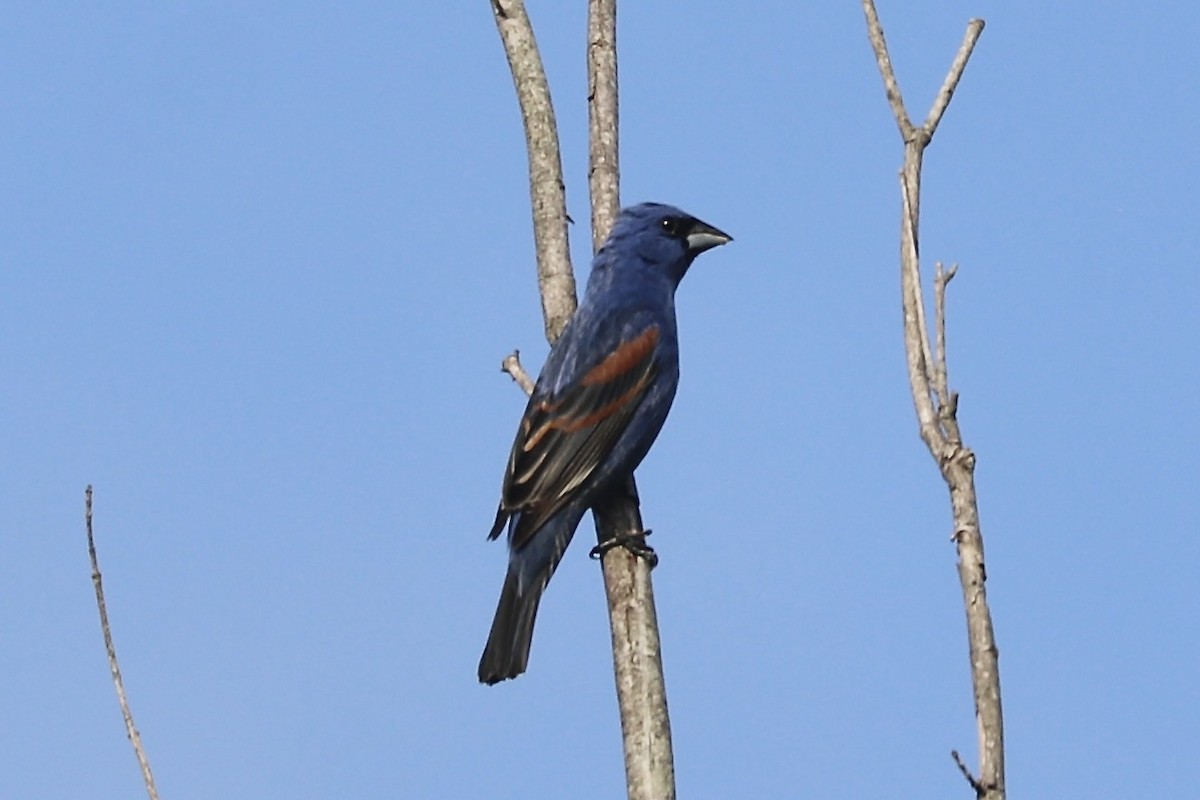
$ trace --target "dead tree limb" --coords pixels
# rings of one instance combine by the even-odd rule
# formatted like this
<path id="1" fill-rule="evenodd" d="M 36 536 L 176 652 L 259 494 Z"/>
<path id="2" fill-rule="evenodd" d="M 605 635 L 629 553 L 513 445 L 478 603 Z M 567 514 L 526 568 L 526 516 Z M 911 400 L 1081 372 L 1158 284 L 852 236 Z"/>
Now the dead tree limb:
<path id="1" fill-rule="evenodd" d="M 128 737 L 132 745 L 150 800 L 158 800 L 158 795 L 150 764 L 135 724 L 125 691 L 109 623 L 101 575 L 99 568 L 93 533 L 92 488 L 89 484 L 85 491 L 85 522 L 88 550 L 92 572 L 92 578 L 107 657 L 111 675 L 123 717 Z"/>
<path id="2" fill-rule="evenodd" d="M 934 277 L 935 324 L 932 344 L 924 308 L 919 263 L 920 182 L 923 156 L 946 110 L 984 26 L 983 19 L 971 20 L 949 71 L 922 126 L 915 126 L 909 118 L 887 49 L 883 30 L 872 0 L 862 0 L 869 37 L 893 114 L 905 145 L 904 164 L 900 174 L 902 213 L 900 241 L 901 284 L 907 369 L 920 432 L 949 489 L 960 578 L 967 621 L 970 660 L 979 740 L 979 777 L 974 777 L 955 751 L 951 754 L 979 799 L 1001 800 L 1005 798 L 1003 727 L 997 648 L 985 589 L 986 574 L 974 479 L 975 456 L 962 440 L 957 415 L 958 395 L 950 389 L 946 359 L 945 322 L 945 290 L 957 267 L 944 270 L 939 262 Z"/>
<path id="3" fill-rule="evenodd" d="M 614 668 L 623 737 L 629 800 L 671 800 L 675 797 L 673 756 L 649 563 L 623 548 L 610 548 L 602 559 L 612 636 Z M 492 0 L 493 12 L 513 75 L 525 127 L 530 165 L 530 182 L 541 292 L 548 338 L 552 343 L 575 310 L 576 297 L 566 240 L 567 217 L 557 134 L 549 90 L 528 16 L 521 0 Z M 587 56 L 589 91 L 589 184 L 594 250 L 602 244 L 619 212 L 619 186 L 615 0 L 589 0 Z M 607 541 L 622 534 L 643 532 L 636 489 L 632 479 L 624 491 L 613 492 L 594 508 L 598 541 Z M 533 388 L 514 352 L 502 366 L 528 393 Z"/>

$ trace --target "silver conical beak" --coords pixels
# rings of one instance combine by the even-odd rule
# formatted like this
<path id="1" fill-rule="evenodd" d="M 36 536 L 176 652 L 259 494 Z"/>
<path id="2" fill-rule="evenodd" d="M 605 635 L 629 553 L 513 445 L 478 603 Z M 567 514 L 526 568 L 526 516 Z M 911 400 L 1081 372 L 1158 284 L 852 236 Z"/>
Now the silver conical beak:
<path id="1" fill-rule="evenodd" d="M 725 244 L 732 241 L 732 237 L 720 230 L 700 220 L 695 220 L 686 238 L 689 254 L 697 255 L 708 250 Z"/>

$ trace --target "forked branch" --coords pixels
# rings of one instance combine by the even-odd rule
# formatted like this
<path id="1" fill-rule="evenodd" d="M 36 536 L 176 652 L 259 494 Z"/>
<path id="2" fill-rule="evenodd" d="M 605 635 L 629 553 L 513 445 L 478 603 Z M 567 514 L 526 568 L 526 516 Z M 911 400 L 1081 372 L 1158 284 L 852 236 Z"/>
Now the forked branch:
<path id="1" fill-rule="evenodd" d="M 945 289 L 958 267 L 945 270 L 938 263 L 934 279 L 935 325 L 932 338 L 926 321 L 919 265 L 920 184 L 923 155 L 943 117 L 984 26 L 983 19 L 971 20 L 949 71 L 922 126 L 914 126 L 905 107 L 873 0 L 862 0 L 869 38 L 884 85 L 886 96 L 906 148 L 900 179 L 902 211 L 901 230 L 901 285 L 906 356 L 911 392 L 922 435 L 950 491 L 959 574 L 967 620 L 970 659 L 979 741 L 979 775 L 975 778 L 955 750 L 951 755 L 979 799 L 1001 800 L 1005 798 L 1003 727 L 997 650 L 985 586 L 986 575 L 974 480 L 975 455 L 962 443 L 957 416 L 958 396 L 950 387 L 946 353 Z"/>

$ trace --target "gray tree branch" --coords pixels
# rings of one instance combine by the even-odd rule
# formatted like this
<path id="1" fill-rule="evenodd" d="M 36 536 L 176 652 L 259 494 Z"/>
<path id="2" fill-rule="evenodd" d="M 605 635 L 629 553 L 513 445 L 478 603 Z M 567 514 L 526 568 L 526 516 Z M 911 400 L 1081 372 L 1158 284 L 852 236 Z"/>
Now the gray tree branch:
<path id="1" fill-rule="evenodd" d="M 98 558 L 93 533 L 92 487 L 88 485 L 85 491 L 85 522 L 88 550 L 92 573 L 92 578 L 107 657 L 111 675 L 129 739 L 133 748 L 150 800 L 158 800 L 158 795 L 150 764 L 135 724 L 125 691 L 109 623 L 101 573 L 98 564 Z"/>
<path id="2" fill-rule="evenodd" d="M 602 562 L 612 635 L 614 669 L 623 736 L 629 800 L 673 800 L 675 796 L 673 757 L 649 562 L 620 547 L 605 551 Z M 566 209 L 557 134 L 548 86 L 527 14 L 521 0 L 492 0 L 493 11 L 513 75 L 526 132 L 540 284 L 548 338 L 552 343 L 575 310 L 576 296 L 566 243 Z M 587 57 L 589 89 L 589 184 L 594 250 L 602 244 L 619 212 L 619 186 L 615 0 L 589 0 Z M 604 542 L 622 534 L 643 532 L 635 485 L 631 479 L 624 491 L 614 491 L 594 508 L 598 540 Z M 529 393 L 533 387 L 515 352 L 504 361 L 503 368 Z"/>
<path id="3" fill-rule="evenodd" d="M 633 800 L 672 800 L 675 796 L 673 751 L 661 655 L 661 646 L 651 578 L 652 561 L 632 555 L 626 548 L 609 548 L 601 558 L 608 601 L 615 680 L 622 727 L 628 796 Z M 587 53 L 589 128 L 589 191 L 594 251 L 600 248 L 619 213 L 619 141 L 616 0 L 588 0 Z M 599 543 L 620 535 L 644 531 L 636 485 L 632 477 L 625 491 L 612 493 L 593 510 Z"/>
<path id="4" fill-rule="evenodd" d="M 619 130 L 616 34 L 616 0 L 588 0 L 587 56 L 589 129 L 589 191 L 594 252 L 601 247 L 619 212 Z"/>
<path id="5" fill-rule="evenodd" d="M 532 28 L 522 0 L 491 0 L 494 17 L 506 53 L 521 111 L 527 144 L 530 179 L 530 192 L 539 283 L 547 339 L 553 343 L 573 315 L 577 302 L 575 281 L 570 259 L 565 191 L 556 123 L 547 80 Z"/>
<path id="6" fill-rule="evenodd" d="M 519 386 L 527 396 L 531 395 L 535 387 L 535 382 L 524 369 L 520 361 L 519 355 L 519 351 L 515 351 L 503 359 L 501 367 L 502 371 L 508 373 Z"/>
<path id="7" fill-rule="evenodd" d="M 906 356 L 911 391 L 921 434 L 949 489 L 960 580 L 967 621 L 969 649 L 979 742 L 979 776 L 974 777 L 955 750 L 952 757 L 979 799 L 1005 800 L 1003 727 L 997 647 L 985 588 L 986 574 L 974 479 L 975 456 L 962 442 L 957 416 L 957 395 L 950 388 L 946 357 L 945 318 L 945 290 L 957 267 L 944 270 L 938 263 L 934 280 L 935 323 L 933 346 L 924 311 L 918 244 L 921 169 L 924 154 L 946 110 L 985 24 L 980 18 L 971 20 L 949 71 L 922 126 L 914 127 L 904 106 L 873 0 L 862 0 L 869 36 L 886 94 L 905 145 L 905 159 L 900 175 L 902 207 L 900 262 Z"/>

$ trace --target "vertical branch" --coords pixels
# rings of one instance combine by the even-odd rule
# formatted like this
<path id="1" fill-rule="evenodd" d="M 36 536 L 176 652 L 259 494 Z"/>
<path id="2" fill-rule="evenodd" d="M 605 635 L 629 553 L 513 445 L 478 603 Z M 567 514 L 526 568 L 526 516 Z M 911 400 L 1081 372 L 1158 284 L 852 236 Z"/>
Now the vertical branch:
<path id="1" fill-rule="evenodd" d="M 985 24 L 980 18 L 971 20 L 949 71 L 922 126 L 914 127 L 904 106 L 873 0 L 862 0 L 869 36 L 886 94 L 906 147 L 902 173 L 901 274 L 905 345 L 911 391 L 922 437 L 937 463 L 950 493 L 959 575 L 967 621 L 969 652 L 979 740 L 979 775 L 975 778 L 956 751 L 952 751 L 953 760 L 981 800 L 1005 800 L 1003 725 L 997 650 L 985 586 L 986 572 L 974 480 L 975 455 L 962 443 L 957 416 L 957 395 L 950 389 L 946 357 L 945 326 L 945 290 L 956 269 L 937 267 L 934 280 L 935 325 L 933 346 L 925 317 L 920 278 L 918 242 L 921 168 L 924 154 L 946 110 Z"/>
<path id="2" fill-rule="evenodd" d="M 931 362 L 927 339 L 922 333 L 926 328 L 920 271 L 917 229 L 919 218 L 921 151 L 917 149 L 912 159 L 907 156 L 911 146 L 906 149 L 906 162 L 900 174 L 902 197 L 901 243 L 901 287 L 906 347 L 906 360 L 911 392 L 919 423 L 920 435 L 932 452 L 942 452 L 943 446 L 936 411 L 926 378 Z"/>
<path id="3" fill-rule="evenodd" d="M 570 259 L 564 182 L 556 123 L 547 80 L 532 28 L 522 0 L 491 0 L 492 10 L 510 67 L 522 115 L 528 151 L 531 202 L 539 283 L 547 338 L 551 343 L 556 339 L 573 314 L 577 303 L 576 287 Z"/>
<path id="4" fill-rule="evenodd" d="M 661 647 L 651 577 L 652 561 L 632 555 L 627 548 L 609 548 L 601 558 L 608 603 L 615 679 L 622 728 L 628 795 L 631 800 L 673 800 L 675 794 L 673 751 L 661 655 Z M 619 212 L 619 150 L 618 81 L 616 35 L 616 0 L 588 0 L 587 53 L 589 128 L 589 191 L 594 251 L 600 248 Z M 644 531 L 635 484 L 631 477 L 626 491 L 613 492 L 594 509 L 598 542 Z"/>
<path id="5" fill-rule="evenodd" d="M 149 761 L 145 753 L 126 695 L 109 623 L 93 533 L 92 495 L 93 491 L 90 485 L 85 489 L 85 522 L 88 550 L 92 572 L 92 577 L 99 615 L 110 671 L 123 717 L 127 733 L 134 750 L 150 800 L 159 800 Z"/>
<path id="6" fill-rule="evenodd" d="M 890 59 L 883 30 L 873 2 L 864 2 L 863 5 L 867 20 L 868 34 L 885 87 L 886 95 L 903 140 L 908 141 L 913 133 L 913 126 L 907 113 L 901 93 Z"/>
<path id="7" fill-rule="evenodd" d="M 955 410 L 956 399 L 949 389 L 946 364 L 945 323 L 945 292 L 947 286 L 957 272 L 957 265 L 953 265 L 948 269 L 944 269 L 942 262 L 936 262 L 935 266 L 934 287 L 935 322 L 935 339 L 933 387 L 938 396 L 944 403 L 943 407 Z M 954 443 L 960 443 L 954 435 L 949 440 Z"/>
<path id="8" fill-rule="evenodd" d="M 672 743 L 656 611 L 650 574 L 654 560 L 634 555 L 625 547 L 615 547 L 604 551 L 602 566 L 608 602 L 615 678 L 623 738 L 628 797 L 632 800 L 674 800 L 676 795 Z M 631 479 L 623 491 L 614 491 L 593 509 L 598 541 L 603 542 L 620 535 L 636 534 L 644 532 L 635 485 Z"/>
<path id="9" fill-rule="evenodd" d="M 674 800 L 675 794 L 672 749 L 649 564 L 623 548 L 611 548 L 603 555 L 602 562 L 612 635 L 614 666 L 624 745 L 629 800 Z M 530 162 L 530 176 L 539 271 L 548 339 L 554 340 L 575 310 L 575 289 L 567 251 L 565 199 L 556 128 L 547 84 L 530 23 L 521 0 L 490 0 L 513 75 L 525 125 Z M 594 250 L 602 244 L 619 212 L 619 182 L 615 0 L 589 0 L 587 57 L 589 88 L 589 182 Z M 643 532 L 635 486 L 631 480 L 625 491 L 614 491 L 594 509 L 598 539 L 604 542 L 621 534 Z M 533 387 L 514 353 L 501 365 L 527 392 Z"/>
<path id="10" fill-rule="evenodd" d="M 589 191 L 594 252 L 600 248 L 619 212 L 619 130 L 616 37 L 616 0 L 588 0 L 587 56 L 589 128 Z"/>

